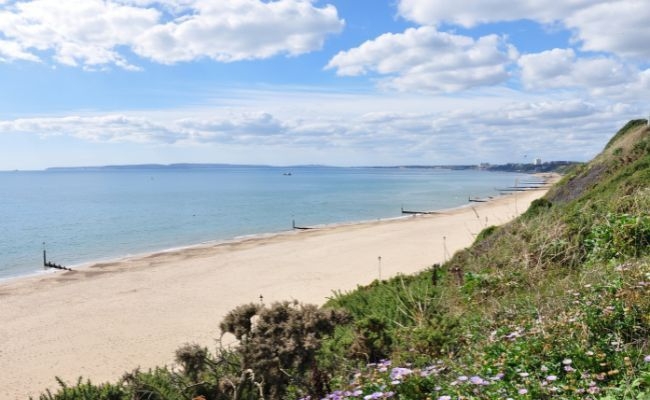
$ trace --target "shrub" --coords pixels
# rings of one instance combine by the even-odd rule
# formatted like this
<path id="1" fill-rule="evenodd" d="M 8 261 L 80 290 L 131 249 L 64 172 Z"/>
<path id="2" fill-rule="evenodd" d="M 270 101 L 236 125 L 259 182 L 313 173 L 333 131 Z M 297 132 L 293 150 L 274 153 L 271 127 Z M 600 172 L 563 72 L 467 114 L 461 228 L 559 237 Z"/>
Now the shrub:
<path id="1" fill-rule="evenodd" d="M 552 202 L 544 198 L 540 198 L 533 201 L 526 212 L 523 214 L 523 218 L 530 218 L 542 213 L 552 207 Z"/>
<path id="2" fill-rule="evenodd" d="M 56 380 L 61 388 L 54 394 L 49 390 L 39 396 L 39 400 L 126 400 L 130 400 L 126 390 L 121 385 L 105 384 L 96 385 L 92 384 L 90 380 L 85 381 L 80 377 L 75 385 L 69 386 L 57 376 Z"/>
<path id="3" fill-rule="evenodd" d="M 186 344 L 175 351 L 175 358 L 176 362 L 181 365 L 185 373 L 191 380 L 196 381 L 198 380 L 198 375 L 205 370 L 208 360 L 208 353 L 207 349 L 196 344 Z"/>
<path id="4" fill-rule="evenodd" d="M 590 233 L 585 240 L 585 244 L 588 249 L 590 259 L 607 261 L 611 259 L 624 259 L 632 257 L 637 257 L 650 251 L 650 216 L 647 215 L 609 214 L 602 223 L 593 226 Z"/>
<path id="5" fill-rule="evenodd" d="M 241 356 L 241 370 L 251 369 L 261 380 L 264 394 L 273 399 L 279 399 L 284 396 L 290 384 L 306 392 L 315 394 L 324 393 L 327 380 L 319 370 L 315 362 L 317 353 L 325 336 L 333 334 L 336 325 L 347 323 L 349 319 L 348 315 L 340 311 L 321 309 L 314 305 L 304 305 L 294 302 L 273 303 L 270 307 L 257 306 L 253 304 L 239 307 L 228 314 L 220 325 L 223 332 L 233 333 L 241 340 L 236 350 Z"/>

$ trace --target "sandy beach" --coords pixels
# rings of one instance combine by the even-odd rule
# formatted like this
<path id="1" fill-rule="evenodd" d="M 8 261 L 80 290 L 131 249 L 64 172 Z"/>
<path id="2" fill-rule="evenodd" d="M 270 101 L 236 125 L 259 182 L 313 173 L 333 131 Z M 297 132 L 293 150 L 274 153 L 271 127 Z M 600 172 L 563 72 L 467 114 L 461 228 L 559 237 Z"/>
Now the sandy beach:
<path id="1" fill-rule="evenodd" d="M 545 193 L 545 188 L 505 196 L 487 202 L 435 214 L 293 232 L 164 252 L 96 265 L 71 272 L 59 271 L 55 273 L 0 283 L 0 399 L 24 399 L 56 386 L 55 376 L 72 383 L 81 375 L 95 382 L 115 381 L 126 371 L 172 363 L 174 350 L 188 341 L 214 349 L 219 336 L 218 325 L 224 315 L 239 304 L 252 302 L 294 299 L 304 302 L 322 304 L 334 290 L 349 290 L 378 278 L 417 272 L 447 258 L 456 251 L 469 245 L 485 226 L 505 223 L 524 211 L 532 201 Z"/>

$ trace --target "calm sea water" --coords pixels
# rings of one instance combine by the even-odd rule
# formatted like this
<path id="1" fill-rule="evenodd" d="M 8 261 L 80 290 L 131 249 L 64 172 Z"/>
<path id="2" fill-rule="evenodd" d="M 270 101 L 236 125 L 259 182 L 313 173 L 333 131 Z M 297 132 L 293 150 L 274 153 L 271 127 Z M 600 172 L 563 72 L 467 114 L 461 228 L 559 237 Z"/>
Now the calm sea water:
<path id="1" fill-rule="evenodd" d="M 419 169 L 299 167 L 293 168 L 220 166 L 208 168 L 193 168 L 46 171 L 32 172 L 0 172 L 0 279 L 31 274 L 42 270 L 42 252 L 44 242 L 50 260 L 67 266 L 241 236 L 290 230 L 294 219 L 299 226 L 370 220 L 401 216 L 401 209 L 430 210 L 466 205 L 468 196 L 487 196 L 497 194 L 495 188 L 514 184 L 521 175 L 505 173 Z"/>

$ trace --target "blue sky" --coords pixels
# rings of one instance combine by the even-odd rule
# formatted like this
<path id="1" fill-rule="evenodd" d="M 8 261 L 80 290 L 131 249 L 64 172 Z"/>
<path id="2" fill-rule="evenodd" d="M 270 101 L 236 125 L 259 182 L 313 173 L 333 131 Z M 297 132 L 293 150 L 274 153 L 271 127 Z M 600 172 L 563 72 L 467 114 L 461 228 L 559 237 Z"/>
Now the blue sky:
<path id="1" fill-rule="evenodd" d="M 0 0 L 0 170 L 35 169 L 57 166 L 185 162 L 358 165 L 503 163 L 540 157 L 546 160 L 587 160 L 600 151 L 619 126 L 631 118 L 647 118 L 650 83 L 650 49 L 644 41 L 650 36 L 650 4 L 643 0 L 573 0 L 548 4 L 535 0 L 471 0 L 460 2 L 441 0 L 159 0 Z"/>

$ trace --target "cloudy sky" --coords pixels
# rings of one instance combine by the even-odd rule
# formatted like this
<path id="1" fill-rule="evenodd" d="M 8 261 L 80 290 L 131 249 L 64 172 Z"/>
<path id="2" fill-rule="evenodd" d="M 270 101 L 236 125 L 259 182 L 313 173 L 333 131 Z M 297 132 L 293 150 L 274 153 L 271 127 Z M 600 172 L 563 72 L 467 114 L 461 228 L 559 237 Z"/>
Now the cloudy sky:
<path id="1" fill-rule="evenodd" d="M 650 3 L 645 0 L 462 0 L 0 0 L 0 170 L 107 164 L 199 162 L 287 165 L 310 163 L 336 165 L 453 164 L 523 162 L 539 156 L 545 160 L 589 160 L 626 120 L 647 117 L 650 112 Z"/>

